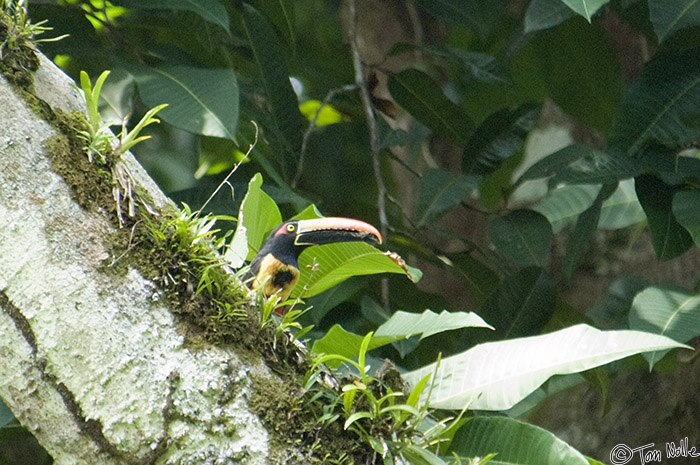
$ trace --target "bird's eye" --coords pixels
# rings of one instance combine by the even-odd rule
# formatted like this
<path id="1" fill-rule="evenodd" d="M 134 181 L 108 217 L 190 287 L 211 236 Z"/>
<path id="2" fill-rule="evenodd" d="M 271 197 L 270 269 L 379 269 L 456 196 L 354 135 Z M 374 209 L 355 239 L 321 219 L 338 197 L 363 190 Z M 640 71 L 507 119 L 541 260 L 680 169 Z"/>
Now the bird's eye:
<path id="1" fill-rule="evenodd" d="M 286 230 L 291 233 L 295 231 L 295 225 L 293 224 L 289 224 L 286 226 Z"/>

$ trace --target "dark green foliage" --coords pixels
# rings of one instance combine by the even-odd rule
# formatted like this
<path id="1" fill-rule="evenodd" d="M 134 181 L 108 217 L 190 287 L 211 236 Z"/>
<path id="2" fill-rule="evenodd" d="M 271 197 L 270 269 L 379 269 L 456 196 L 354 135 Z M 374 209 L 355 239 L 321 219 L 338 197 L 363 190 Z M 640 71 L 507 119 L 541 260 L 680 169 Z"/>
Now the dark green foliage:
<path id="1" fill-rule="evenodd" d="M 148 129 L 155 139 L 139 145 L 137 153 L 170 196 L 197 208 L 257 137 L 257 144 L 231 180 L 233 195 L 224 188 L 213 201 L 218 213 L 235 215 L 253 174 L 262 172 L 267 183 L 261 188 L 281 206 L 281 218 L 291 217 L 314 203 L 326 214 L 359 218 L 386 229 L 385 249 L 395 251 L 425 272 L 422 291 L 402 276 L 351 279 L 306 301 L 315 307 L 302 317 L 317 326 L 310 335 L 325 342 L 338 336 L 354 341 L 398 311 L 475 310 L 496 331 L 459 329 L 420 341 L 373 341 L 378 354 L 412 371 L 435 361 L 436 354 L 463 351 L 471 342 L 532 336 L 571 324 L 565 314 L 587 313 L 602 329 L 629 329 L 628 315 L 634 302 L 635 315 L 672 314 L 674 305 L 647 308 L 634 298 L 648 286 L 644 280 L 626 275 L 608 283 L 592 310 L 564 297 L 589 292 L 576 278 L 597 265 L 588 253 L 615 234 L 628 247 L 637 237 L 627 226 L 646 223 L 658 260 L 671 260 L 698 244 L 700 235 L 700 162 L 696 143 L 700 135 L 700 13 L 693 0 L 626 2 L 555 0 L 421 0 L 414 2 L 358 2 L 360 61 L 377 120 L 378 138 L 373 141 L 356 84 L 348 24 L 352 19 L 345 2 L 313 0 L 170 2 L 117 0 L 126 10 L 106 9 L 108 20 L 92 1 L 76 0 L 84 9 L 66 3 L 36 2 L 31 11 L 35 21 L 47 18 L 58 34 L 71 33 L 63 42 L 41 44 L 42 50 L 76 78 L 82 68 L 95 77 L 106 68 L 113 71 L 103 91 L 122 119 L 133 108 L 132 127 L 146 106 L 167 103 L 160 127 Z M 458 430 L 450 449 L 465 458 L 499 451 L 499 459 L 525 464 L 548 463 L 541 453 L 561 447 L 564 463 L 581 463 L 582 457 L 547 434 L 511 420 L 476 418 Z M 334 124 L 310 126 L 298 106 L 309 101 L 325 102 L 341 115 Z M 388 187 L 386 211 L 378 211 L 377 173 Z M 684 319 L 683 340 L 699 332 L 694 318 Z M 654 324 L 633 319 L 635 327 L 662 334 Z M 537 442 L 535 457 L 512 451 Z M 423 464 L 416 449 L 405 453 Z M 658 349 L 653 362 L 666 352 Z"/>

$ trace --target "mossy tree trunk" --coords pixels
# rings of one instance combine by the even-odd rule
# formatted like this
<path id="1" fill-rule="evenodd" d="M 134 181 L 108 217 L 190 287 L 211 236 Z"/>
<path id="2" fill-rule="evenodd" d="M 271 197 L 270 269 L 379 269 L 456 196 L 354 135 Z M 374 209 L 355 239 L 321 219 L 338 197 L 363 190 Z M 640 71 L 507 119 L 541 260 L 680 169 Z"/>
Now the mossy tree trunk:
<path id="1" fill-rule="evenodd" d="M 51 152 L 67 146 L 58 130 L 40 114 L 81 110 L 82 102 L 71 81 L 47 59 L 41 57 L 30 94 L 0 78 L 0 397 L 54 458 L 56 464 L 229 463 L 272 463 L 281 454 L 292 464 L 305 455 L 304 451 L 273 451 L 264 425 L 250 409 L 251 379 L 275 379 L 260 357 L 241 356 L 233 346 L 194 343 L 184 332 L 163 298 L 163 291 L 133 268 L 121 274 L 110 271 L 110 265 L 117 259 L 106 244 L 119 231 L 110 211 L 96 203 L 87 209 L 76 201 L 73 189 L 52 167 Z M 124 159 L 139 191 L 148 196 L 156 207 L 167 206 L 169 202 L 129 153 Z"/>

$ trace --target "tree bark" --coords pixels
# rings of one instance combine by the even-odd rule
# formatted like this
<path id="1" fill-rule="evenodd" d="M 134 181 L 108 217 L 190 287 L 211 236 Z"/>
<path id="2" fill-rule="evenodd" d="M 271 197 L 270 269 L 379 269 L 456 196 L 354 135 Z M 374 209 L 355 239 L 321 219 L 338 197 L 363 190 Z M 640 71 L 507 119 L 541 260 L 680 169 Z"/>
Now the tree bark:
<path id="1" fill-rule="evenodd" d="M 116 464 L 148 463 L 179 464 L 269 463 L 270 446 L 268 432 L 249 406 L 251 375 L 269 378 L 273 376 L 262 361 L 243 360 L 232 346 L 190 343 L 180 331 L 159 287 L 132 268 L 124 277 L 104 272 L 105 262 L 113 261 L 105 240 L 118 229 L 103 208 L 85 209 L 76 203 L 65 180 L 52 170 L 45 143 L 56 134 L 56 129 L 36 115 L 18 90 L 0 75 L 0 289 L 0 397 L 54 459 L 56 465 L 87 463 Z M 35 94 L 55 110 L 74 111 L 84 106 L 70 79 L 43 56 L 34 78 Z M 123 157 L 140 191 L 147 193 L 157 208 L 170 202 L 128 152 Z"/>

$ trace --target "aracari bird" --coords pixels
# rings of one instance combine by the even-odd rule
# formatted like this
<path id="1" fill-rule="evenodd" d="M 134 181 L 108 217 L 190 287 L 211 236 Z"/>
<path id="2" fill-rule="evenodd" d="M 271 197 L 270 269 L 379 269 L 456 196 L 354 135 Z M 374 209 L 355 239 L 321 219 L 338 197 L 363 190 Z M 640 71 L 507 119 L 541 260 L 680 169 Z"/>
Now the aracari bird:
<path id="1" fill-rule="evenodd" d="M 311 246 L 340 242 L 359 241 L 381 244 L 382 238 L 377 229 L 369 224 L 355 219 L 332 217 L 292 221 L 283 223 L 273 230 L 251 263 L 250 268 L 253 279 L 251 287 L 256 288 L 262 286 L 262 292 L 267 296 L 279 295 L 281 301 L 287 300 L 291 292 L 298 282 L 300 273 L 298 263 L 298 257 L 303 250 Z"/>

